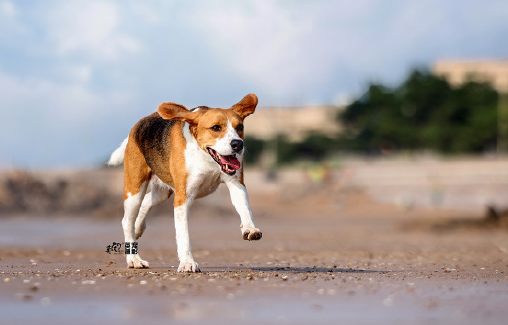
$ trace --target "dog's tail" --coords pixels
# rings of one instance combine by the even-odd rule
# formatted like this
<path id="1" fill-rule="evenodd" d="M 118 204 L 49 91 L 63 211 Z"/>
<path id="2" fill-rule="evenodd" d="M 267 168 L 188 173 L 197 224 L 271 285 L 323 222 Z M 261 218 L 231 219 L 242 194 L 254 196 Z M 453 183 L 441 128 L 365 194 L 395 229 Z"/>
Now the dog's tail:
<path id="1" fill-rule="evenodd" d="M 108 162 L 109 167 L 110 166 L 117 166 L 123 163 L 124 162 L 125 150 L 128 142 L 128 138 L 126 138 L 122 143 L 119 148 L 116 149 L 112 154 Z"/>

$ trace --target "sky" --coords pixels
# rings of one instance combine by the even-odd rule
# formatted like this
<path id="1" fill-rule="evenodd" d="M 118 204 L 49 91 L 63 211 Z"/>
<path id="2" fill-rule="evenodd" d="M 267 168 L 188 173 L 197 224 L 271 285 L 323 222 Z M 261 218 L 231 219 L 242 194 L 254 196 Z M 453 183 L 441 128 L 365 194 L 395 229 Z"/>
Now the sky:
<path id="1" fill-rule="evenodd" d="M 139 119 L 154 112 L 161 102 L 172 101 L 190 108 L 201 105 L 228 108 L 249 93 L 257 93 L 260 107 L 328 104 L 338 105 L 362 94 L 369 82 L 398 83 L 415 67 L 428 67 L 438 59 L 508 59 L 508 1 L 502 0 L 357 0 L 353 1 L 311 0 L 229 0 L 199 1 L 156 0 L 140 1 L 64 0 L 24 1 L 0 0 L 0 169 L 13 168 L 40 169 L 93 167 L 105 162 Z"/>

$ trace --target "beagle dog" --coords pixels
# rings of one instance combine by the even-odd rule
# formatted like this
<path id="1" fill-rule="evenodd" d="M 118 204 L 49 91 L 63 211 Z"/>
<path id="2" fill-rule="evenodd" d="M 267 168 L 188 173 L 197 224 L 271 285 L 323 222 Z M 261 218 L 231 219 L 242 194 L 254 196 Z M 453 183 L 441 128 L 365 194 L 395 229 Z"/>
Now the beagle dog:
<path id="1" fill-rule="evenodd" d="M 140 238 L 146 227 L 146 217 L 151 207 L 162 203 L 174 193 L 174 215 L 179 263 L 178 272 L 199 272 L 200 270 L 192 255 L 188 227 L 188 211 L 194 200 L 212 194 L 221 183 L 225 183 L 229 190 L 232 202 L 241 219 L 241 231 L 244 240 L 259 240 L 262 236 L 261 231 L 255 227 L 247 193 L 243 178 L 244 130 L 244 119 L 255 111 L 258 101 L 256 94 L 249 94 L 231 108 L 225 109 L 202 106 L 189 110 L 183 106 L 172 102 L 165 102 L 159 105 L 157 112 L 140 120 L 132 129 L 129 135 L 111 156 L 108 165 L 119 165 L 124 162 L 124 216 L 122 222 L 125 240 L 126 265 L 131 268 L 149 268 L 149 263 L 140 257 L 136 240 Z"/>

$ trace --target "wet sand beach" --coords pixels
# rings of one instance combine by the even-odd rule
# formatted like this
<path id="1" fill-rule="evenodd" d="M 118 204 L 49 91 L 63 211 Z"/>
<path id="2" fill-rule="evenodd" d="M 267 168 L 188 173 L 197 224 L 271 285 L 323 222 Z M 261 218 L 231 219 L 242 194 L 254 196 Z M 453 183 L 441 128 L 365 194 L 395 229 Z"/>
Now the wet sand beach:
<path id="1" fill-rule="evenodd" d="M 227 191 L 222 188 L 191 211 L 190 231 L 194 257 L 201 267 L 202 273 L 184 274 L 175 272 L 178 266 L 171 203 L 167 203 L 147 220 L 147 229 L 139 242 L 141 257 L 150 262 L 150 269 L 127 269 L 124 254 L 106 251 L 109 244 L 123 241 L 120 215 L 103 218 L 70 215 L 8 216 L 2 219 L 0 242 L 0 324 L 64 323 L 83 324 L 93 322 L 113 324 L 137 323 L 228 324 L 248 323 L 279 324 L 308 324 L 317 320 L 334 323 L 363 324 L 392 324 L 397 322 L 416 324 L 502 324 L 508 319 L 508 239 L 505 228 L 480 226 L 480 215 L 454 211 L 419 209 L 408 211 L 389 205 L 374 203 L 360 193 L 350 193 L 338 201 L 314 194 L 291 201 L 256 192 L 250 197 L 257 225 L 263 232 L 263 238 L 255 243 L 242 240 L 238 218 L 228 200 Z"/>

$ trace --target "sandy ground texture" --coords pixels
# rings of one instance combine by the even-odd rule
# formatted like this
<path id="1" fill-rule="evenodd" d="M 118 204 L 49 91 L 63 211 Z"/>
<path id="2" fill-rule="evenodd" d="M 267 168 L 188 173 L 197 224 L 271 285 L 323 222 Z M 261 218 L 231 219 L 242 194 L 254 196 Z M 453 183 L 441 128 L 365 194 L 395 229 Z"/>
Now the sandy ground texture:
<path id="1" fill-rule="evenodd" d="M 185 274 L 175 272 L 178 265 L 171 204 L 167 202 L 161 209 L 167 209 L 167 215 L 148 218 L 146 232 L 139 241 L 140 256 L 151 263 L 149 269 L 126 269 L 124 254 L 106 253 L 106 247 L 114 242 L 122 242 L 121 214 L 102 219 L 82 216 L 4 216 L 0 222 L 0 324 L 83 324 L 170 323 L 193 324 L 307 324 L 317 321 L 338 324 L 505 324 L 508 317 L 508 235 L 507 229 L 482 222 L 482 216 L 456 212 L 417 209 L 409 211 L 371 202 L 355 192 L 335 200 L 318 191 L 287 199 L 259 193 L 250 196 L 256 224 L 263 232 L 263 239 L 254 243 L 242 240 L 238 218 L 229 202 L 227 193 L 223 188 L 191 211 L 190 228 L 194 256 L 203 273 Z"/>

